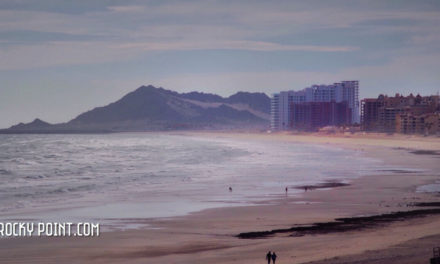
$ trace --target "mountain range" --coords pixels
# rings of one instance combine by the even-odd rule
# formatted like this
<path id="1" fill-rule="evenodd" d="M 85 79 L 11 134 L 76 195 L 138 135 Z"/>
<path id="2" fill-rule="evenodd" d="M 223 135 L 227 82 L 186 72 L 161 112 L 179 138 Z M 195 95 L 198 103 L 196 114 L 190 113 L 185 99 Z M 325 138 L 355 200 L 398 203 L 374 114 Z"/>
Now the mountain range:
<path id="1" fill-rule="evenodd" d="M 269 126 L 270 99 L 265 93 L 257 93 L 239 92 L 226 98 L 214 94 L 195 92 L 179 93 L 150 85 L 142 86 L 118 100 L 105 106 L 95 108 L 80 115 L 66 123 L 50 124 L 37 118 L 32 123 L 14 125 L 7 129 L 1 129 L 0 133 L 89 133 L 112 132 L 147 131 L 194 129 L 265 129 Z"/>

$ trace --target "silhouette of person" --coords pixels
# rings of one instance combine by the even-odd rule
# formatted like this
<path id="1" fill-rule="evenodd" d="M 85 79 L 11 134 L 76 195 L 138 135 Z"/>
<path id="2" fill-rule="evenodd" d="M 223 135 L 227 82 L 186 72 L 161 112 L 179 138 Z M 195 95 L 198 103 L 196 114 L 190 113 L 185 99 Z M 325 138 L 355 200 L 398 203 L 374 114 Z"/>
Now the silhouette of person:
<path id="1" fill-rule="evenodd" d="M 285 188 L 286 196 L 288 192 L 288 187 Z"/>
<path id="2" fill-rule="evenodd" d="M 271 251 L 269 251 L 266 256 L 266 258 L 268 262 L 268 264 L 270 264 L 270 262 L 272 258 L 272 256 Z"/>
<path id="3" fill-rule="evenodd" d="M 273 252 L 271 257 L 273 262 L 273 264 L 275 264 L 277 258 L 277 254 L 276 256 L 275 252 Z"/>
<path id="4" fill-rule="evenodd" d="M 232 192 L 232 187 L 229 187 L 229 191 Z"/>

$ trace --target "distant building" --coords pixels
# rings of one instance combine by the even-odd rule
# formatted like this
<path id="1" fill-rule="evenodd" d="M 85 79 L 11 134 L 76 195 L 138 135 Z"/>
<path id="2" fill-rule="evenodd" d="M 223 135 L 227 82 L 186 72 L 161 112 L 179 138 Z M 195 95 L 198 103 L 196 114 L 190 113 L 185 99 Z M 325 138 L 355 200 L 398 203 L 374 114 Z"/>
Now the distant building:
<path id="1" fill-rule="evenodd" d="M 379 125 L 379 113 L 380 109 L 382 109 L 384 103 L 383 100 L 373 99 L 363 99 L 361 102 L 361 126 L 364 131 L 371 131 L 378 130 L 380 126 Z"/>
<path id="2" fill-rule="evenodd" d="M 271 100 L 271 130 L 277 131 L 278 130 L 286 130 L 291 127 L 290 120 L 290 105 L 294 102 L 296 103 L 305 102 L 306 96 L 304 91 L 297 91 L 299 92 L 291 91 L 284 91 L 279 93 L 273 94 Z"/>
<path id="3" fill-rule="evenodd" d="M 372 131 L 392 133 L 394 132 L 403 133 L 431 133 L 434 131 L 438 131 L 435 124 L 431 124 L 436 117 L 439 110 L 439 96 L 427 96 L 423 97 L 419 95 L 415 96 L 411 94 L 405 97 L 397 93 L 394 97 L 389 97 L 385 95 L 381 95 L 376 99 L 370 98 L 362 100 L 361 105 L 361 126 L 364 131 Z"/>
<path id="4" fill-rule="evenodd" d="M 440 130 L 440 113 L 431 113 L 416 115 L 409 113 L 401 114 L 396 117 L 396 132 L 406 134 L 423 134 L 427 135 L 432 134 L 437 134 Z"/>
<path id="5" fill-rule="evenodd" d="M 350 108 L 348 106 L 347 102 L 343 102 L 337 103 L 332 101 L 330 102 L 308 102 L 296 103 L 292 102 L 290 109 L 291 110 L 290 119 L 291 117 L 290 123 L 293 129 L 301 130 L 314 131 L 326 126 L 341 126 L 351 124 L 352 121 Z"/>
<path id="6" fill-rule="evenodd" d="M 302 103 L 325 103 L 336 103 L 332 106 L 337 106 L 337 103 L 345 103 L 348 109 L 350 118 L 346 124 L 351 124 L 360 123 L 359 94 L 359 81 L 342 81 L 342 82 L 329 85 L 314 85 L 299 91 L 284 91 L 279 93 L 273 94 L 271 101 L 271 130 L 284 130 L 302 127 L 304 124 L 299 121 L 301 123 L 295 124 L 296 120 L 301 120 L 290 116 L 294 113 L 302 111 L 300 108 L 304 108 L 303 110 L 310 108 L 310 116 L 315 116 L 320 110 L 330 106 L 332 104 L 313 104 L 307 105 Z M 292 110 L 291 107 L 296 107 L 296 111 Z M 307 121 L 310 124 L 314 122 Z"/>

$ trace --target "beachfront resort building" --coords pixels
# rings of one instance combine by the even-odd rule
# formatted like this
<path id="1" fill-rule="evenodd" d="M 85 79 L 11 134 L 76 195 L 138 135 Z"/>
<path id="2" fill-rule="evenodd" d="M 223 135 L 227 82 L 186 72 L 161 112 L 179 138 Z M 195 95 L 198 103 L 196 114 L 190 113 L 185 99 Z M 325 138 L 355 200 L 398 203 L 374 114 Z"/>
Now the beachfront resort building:
<path id="1" fill-rule="evenodd" d="M 313 85 L 302 90 L 298 91 L 285 91 L 271 95 L 271 130 L 275 131 L 280 130 L 296 129 L 305 130 L 315 130 L 321 127 L 328 126 L 352 125 L 360 122 L 359 111 L 359 81 L 344 81 L 328 85 Z"/>
<path id="2" fill-rule="evenodd" d="M 364 131 L 371 131 L 391 133 L 420 134 L 435 134 L 439 132 L 440 98 L 438 95 L 434 96 L 425 96 L 423 97 L 419 95 L 415 96 L 411 94 L 405 97 L 397 93 L 394 97 L 389 97 L 385 95 L 381 95 L 377 98 L 368 98 L 361 101 L 361 126 Z"/>
<path id="3" fill-rule="evenodd" d="M 290 123 L 293 129 L 300 130 L 311 131 L 315 131 L 322 127 L 331 126 L 335 126 L 339 127 L 344 125 L 351 124 L 351 113 L 350 109 L 345 101 L 338 103 L 332 101 L 330 102 L 314 102 L 296 103 L 292 103 L 290 110 L 291 111 L 290 118 L 291 118 Z"/>
<path id="4" fill-rule="evenodd" d="M 290 106 L 293 102 L 298 103 L 305 102 L 306 98 L 305 91 L 297 91 L 299 92 L 291 91 L 283 91 L 272 95 L 271 102 L 271 130 L 276 131 L 283 130 L 287 130 L 291 127 L 290 122 Z"/>

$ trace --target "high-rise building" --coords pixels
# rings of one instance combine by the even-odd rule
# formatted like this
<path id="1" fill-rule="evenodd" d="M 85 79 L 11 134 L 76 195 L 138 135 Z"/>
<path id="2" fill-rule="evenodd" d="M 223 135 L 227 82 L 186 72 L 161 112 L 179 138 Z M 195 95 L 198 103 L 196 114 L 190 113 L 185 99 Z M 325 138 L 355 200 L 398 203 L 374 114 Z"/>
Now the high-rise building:
<path id="1" fill-rule="evenodd" d="M 334 101 L 329 102 L 314 102 L 292 103 L 290 110 L 291 111 L 290 118 L 291 118 L 290 122 L 293 129 L 313 131 L 326 126 L 341 126 L 346 125 L 351 123 L 351 114 L 347 102 L 343 102 L 337 103 Z"/>
<path id="2" fill-rule="evenodd" d="M 295 112 L 290 109 L 296 104 L 299 104 L 315 102 L 330 102 L 341 103 L 345 101 L 350 113 L 350 120 L 348 120 L 348 124 L 360 123 L 359 110 L 359 101 L 358 97 L 359 93 L 359 81 L 342 81 L 342 82 L 329 85 L 313 85 L 302 90 L 298 91 L 284 91 L 279 93 L 273 94 L 271 102 L 271 130 L 285 130 L 297 127 L 294 123 L 296 119 L 291 116 Z M 327 107 L 322 105 L 319 107 Z M 299 110 L 301 107 L 297 107 Z"/>
<path id="3" fill-rule="evenodd" d="M 295 102 L 296 103 L 305 102 L 306 98 L 306 95 L 304 91 L 294 92 L 296 91 L 284 91 L 282 92 L 273 94 L 271 100 L 271 130 L 286 130 L 291 127 L 290 120 L 290 107 L 291 103 Z"/>

